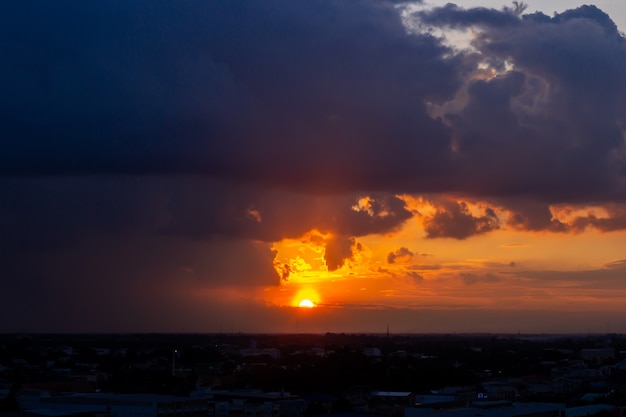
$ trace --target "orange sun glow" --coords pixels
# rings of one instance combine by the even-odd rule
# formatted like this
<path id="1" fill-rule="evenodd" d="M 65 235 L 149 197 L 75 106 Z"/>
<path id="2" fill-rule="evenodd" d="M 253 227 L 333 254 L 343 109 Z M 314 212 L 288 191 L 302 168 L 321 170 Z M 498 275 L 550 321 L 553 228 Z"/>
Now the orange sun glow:
<path id="1" fill-rule="evenodd" d="M 300 288 L 296 293 L 291 300 L 291 306 L 295 307 L 308 308 L 317 307 L 321 300 L 318 292 L 314 289 L 308 287 L 306 288 Z"/>
<path id="2" fill-rule="evenodd" d="M 303 299 L 299 302 L 298 306 L 302 308 L 313 308 L 315 305 L 311 300 L 307 299 Z"/>

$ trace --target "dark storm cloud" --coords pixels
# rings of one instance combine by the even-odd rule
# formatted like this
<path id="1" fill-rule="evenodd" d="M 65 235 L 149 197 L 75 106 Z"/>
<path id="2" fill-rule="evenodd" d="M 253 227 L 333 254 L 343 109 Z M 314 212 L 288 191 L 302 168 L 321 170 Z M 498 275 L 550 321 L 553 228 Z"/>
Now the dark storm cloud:
<path id="1" fill-rule="evenodd" d="M 340 236 L 329 239 L 326 243 L 324 258 L 329 271 L 334 271 L 343 266 L 345 262 L 353 259 L 354 253 L 359 250 L 360 247 L 354 238 L 348 238 Z"/>
<path id="2" fill-rule="evenodd" d="M 45 179 L 21 178 L 0 180 L 0 245 L 5 251 L 14 250 L 43 251 L 60 248 L 80 246 L 82 240 L 91 236 L 150 235 L 209 241 L 214 238 L 241 239 L 269 242 L 298 237 L 313 229 L 338 236 L 355 237 L 394 231 L 413 215 L 403 201 L 395 196 L 380 193 L 369 196 L 363 209 L 356 208 L 359 194 L 322 196 L 292 193 L 284 190 L 266 191 L 253 187 L 201 178 L 165 177 L 100 176 L 96 177 L 54 177 Z"/>
<path id="3" fill-rule="evenodd" d="M 485 208 L 483 215 L 476 216 L 471 213 L 465 202 L 446 201 L 439 203 L 435 213 L 424 218 L 424 228 L 428 238 L 446 238 L 465 239 L 472 236 L 482 234 L 499 229 L 499 220 L 492 208 Z"/>
<path id="4" fill-rule="evenodd" d="M 317 2 L 257 1 L 173 3 L 167 1 L 87 3 L 66 0 L 60 3 L 36 2 L 25 5 L 5 5 L 0 23 L 3 40 L 1 118 L 3 142 L 0 167 L 5 174 L 122 173 L 201 173 L 227 178 L 285 184 L 300 188 L 344 189 L 369 184 L 381 189 L 412 166 L 411 172 L 424 175 L 447 159 L 447 128 L 426 114 L 424 100 L 436 102 L 451 98 L 459 84 L 459 69 L 453 59 L 443 58 L 449 52 L 430 36 L 408 36 L 392 3 L 366 0 Z"/>
<path id="5" fill-rule="evenodd" d="M 513 199 L 506 202 L 506 207 L 510 212 L 507 224 L 519 230 L 538 231 L 566 232 L 569 231 L 568 225 L 553 217 L 550 208 L 543 203 L 531 201 L 525 201 L 517 199 Z"/>
<path id="6" fill-rule="evenodd" d="M 570 229 L 577 232 L 581 232 L 590 227 L 591 227 L 603 232 L 608 232 L 626 229 L 626 208 L 618 205 L 608 205 L 604 207 L 607 213 L 607 217 L 600 217 L 592 213 L 587 214 L 587 216 L 581 216 L 577 217 L 568 225 Z"/>
<path id="7" fill-rule="evenodd" d="M 390 252 L 387 256 L 387 263 L 392 264 L 396 263 L 397 261 L 404 262 L 410 261 L 415 254 L 406 247 L 401 247 L 393 252 Z"/>
<path id="8" fill-rule="evenodd" d="M 572 205 L 567 211 L 571 211 L 577 208 L 582 212 L 587 211 L 584 215 L 571 215 L 566 219 L 560 219 L 555 216 L 552 209 L 544 203 L 513 198 L 511 199 L 499 200 L 502 209 L 506 211 L 508 216 L 506 224 L 518 230 L 537 231 L 546 231 L 560 233 L 581 233 L 588 229 L 593 229 L 603 232 L 626 230 L 626 209 L 622 204 L 612 203 L 603 204 L 600 212 L 596 208 Z"/>
<path id="9" fill-rule="evenodd" d="M 180 312 L 186 309 L 186 300 L 192 299 L 211 289 L 228 286 L 252 287 L 278 285 L 278 278 L 272 266 L 274 254 L 269 244 L 240 240 L 216 240 L 199 242 L 163 236 L 93 235 L 81 237 L 80 245 L 37 251 L 23 248 L 0 252 L 3 290 L 0 294 L 0 312 L 4 315 L 14 317 L 0 326 L 3 331 L 22 331 L 26 329 L 33 331 L 108 331 L 121 329 L 126 331 L 151 328 L 159 330 L 166 319 L 181 324 Z"/>
<path id="10" fill-rule="evenodd" d="M 424 22 L 458 28 L 480 27 L 472 45 L 481 53 L 473 57 L 498 70 L 512 65 L 513 70 L 470 81 L 467 87 L 467 101 L 460 111 L 444 112 L 444 116 L 453 130 L 460 164 L 470 174 L 459 180 L 465 192 L 487 195 L 520 195 L 545 202 L 570 201 L 610 201 L 624 198 L 623 177 L 624 126 L 626 121 L 626 43 L 608 16 L 594 6 L 586 6 L 549 17 L 539 13 L 517 17 L 509 11 L 492 12 L 489 19 L 475 17 L 477 10 L 449 6 L 420 14 Z"/>
<path id="11" fill-rule="evenodd" d="M 17 250 L 42 251 L 79 246 L 86 237 L 101 234 L 111 236 L 122 234 L 138 234 L 153 233 L 169 223 L 168 207 L 170 195 L 167 191 L 173 187 L 173 181 L 154 178 L 149 180 L 136 177 L 108 176 L 106 177 L 55 177 L 43 179 L 28 178 L 12 179 L 0 179 L 0 247 L 6 251 Z"/>
<path id="12" fill-rule="evenodd" d="M 451 2 L 446 5 L 429 11 L 420 12 L 419 15 L 422 22 L 439 26 L 448 26 L 457 29 L 472 26 L 501 27 L 509 27 L 519 25 L 520 21 L 516 13 L 512 10 L 505 10 L 501 11 L 483 7 L 479 7 L 468 9 L 462 8 Z"/>
<path id="13" fill-rule="evenodd" d="M 396 196 L 380 193 L 369 195 L 365 207 L 356 207 L 360 194 L 350 194 L 318 196 L 308 194 L 293 193 L 281 189 L 265 190 L 257 187 L 200 179 L 177 181 L 176 189 L 171 189 L 169 208 L 169 222 L 163 230 L 167 233 L 193 237 L 202 239 L 214 235 L 242 237 L 266 241 L 276 241 L 286 238 L 296 238 L 313 229 L 326 233 L 348 237 L 357 237 L 372 234 L 392 232 L 413 216 L 406 206 L 405 202 Z"/>
<path id="14" fill-rule="evenodd" d="M 502 10 L 482 8 L 465 9 L 452 4 L 414 15 L 420 25 L 476 29 L 473 44 L 477 51 L 453 52 L 429 33 L 407 33 L 395 3 L 371 0 L 314 2 L 254 1 L 185 3 L 118 1 L 94 4 L 67 0 L 60 3 L 34 2 L 5 5 L 0 18 L 3 51 L 0 107 L 2 147 L 0 166 L 5 175 L 115 173 L 203 174 L 221 179 L 284 186 L 307 192 L 327 191 L 462 192 L 470 196 L 522 195 L 546 202 L 622 200 L 626 82 L 626 45 L 609 16 L 591 5 L 548 17 L 539 13 L 521 16 L 522 4 Z M 485 65 L 500 72 L 486 77 Z"/>
<path id="15" fill-rule="evenodd" d="M 165 271 L 183 270 L 193 271 L 193 275 L 207 285 L 211 282 L 219 284 L 259 285 L 279 282 L 272 268 L 273 253 L 269 244 L 235 235 L 207 235 L 202 239 L 188 239 L 193 236 L 171 233 L 169 229 L 173 216 L 170 207 L 171 189 L 178 183 L 166 180 L 142 180 L 80 179 L 71 180 L 66 178 L 43 181 L 23 180 L 10 180 L 0 181 L 5 198 L 0 205 L 1 220 L 0 225 L 0 269 L 6 272 L 5 277 L 24 273 L 32 268 L 43 268 L 32 273 L 53 283 L 71 272 L 73 262 L 82 268 L 84 277 L 101 274 L 104 263 L 110 272 L 110 283 L 114 286 L 124 280 L 123 276 L 130 265 L 139 270 L 142 264 L 147 271 L 158 266 Z M 68 259 L 65 263 L 56 265 L 58 259 Z M 51 261 L 56 267 L 45 266 Z M 20 192 L 7 193 L 7 189 Z M 89 253 L 86 248 L 91 248 L 94 253 Z M 119 247 L 126 247 L 121 253 Z"/>

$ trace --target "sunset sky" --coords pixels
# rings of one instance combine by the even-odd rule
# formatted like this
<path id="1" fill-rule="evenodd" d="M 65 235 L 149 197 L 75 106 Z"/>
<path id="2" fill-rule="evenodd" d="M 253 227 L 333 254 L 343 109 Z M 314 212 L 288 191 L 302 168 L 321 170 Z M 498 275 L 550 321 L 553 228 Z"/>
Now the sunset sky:
<path id="1" fill-rule="evenodd" d="M 584 6 L 572 0 L 512 2 L 482 0 L 461 2 L 378 0 L 111 0 L 100 2 L 69 0 L 6 1 L 0 14 L 0 311 L 0 332 L 380 332 L 434 332 L 577 333 L 626 332 L 626 1 L 607 0 Z"/>

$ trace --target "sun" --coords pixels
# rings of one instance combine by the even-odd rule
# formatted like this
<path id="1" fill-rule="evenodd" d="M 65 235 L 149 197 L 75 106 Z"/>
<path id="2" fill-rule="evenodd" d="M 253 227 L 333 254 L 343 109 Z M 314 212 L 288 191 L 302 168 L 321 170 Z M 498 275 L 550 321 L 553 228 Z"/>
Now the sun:
<path id="1" fill-rule="evenodd" d="M 319 293 L 314 289 L 309 287 L 307 288 L 301 288 L 292 296 L 290 305 L 294 307 L 307 308 L 311 308 L 320 306 L 321 299 Z"/>
<path id="2" fill-rule="evenodd" d="M 302 308 L 311 308 L 315 307 L 315 305 L 311 300 L 307 299 L 303 299 L 299 302 L 298 306 Z"/>

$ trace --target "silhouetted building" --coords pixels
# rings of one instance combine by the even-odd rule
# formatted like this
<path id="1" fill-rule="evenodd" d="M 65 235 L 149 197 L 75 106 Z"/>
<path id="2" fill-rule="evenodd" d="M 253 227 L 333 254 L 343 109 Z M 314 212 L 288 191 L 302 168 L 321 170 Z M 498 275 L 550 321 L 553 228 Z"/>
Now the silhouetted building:
<path id="1" fill-rule="evenodd" d="M 60 413 L 71 415 L 79 413 L 89 413 L 106 414 L 112 417 L 206 417 L 208 413 L 208 406 L 206 400 L 172 396 L 147 394 L 113 394 L 105 393 L 87 394 L 53 395 L 46 391 L 36 390 L 23 390 L 19 397 L 20 406 L 22 410 L 34 412 L 44 415 L 54 415 Z"/>

